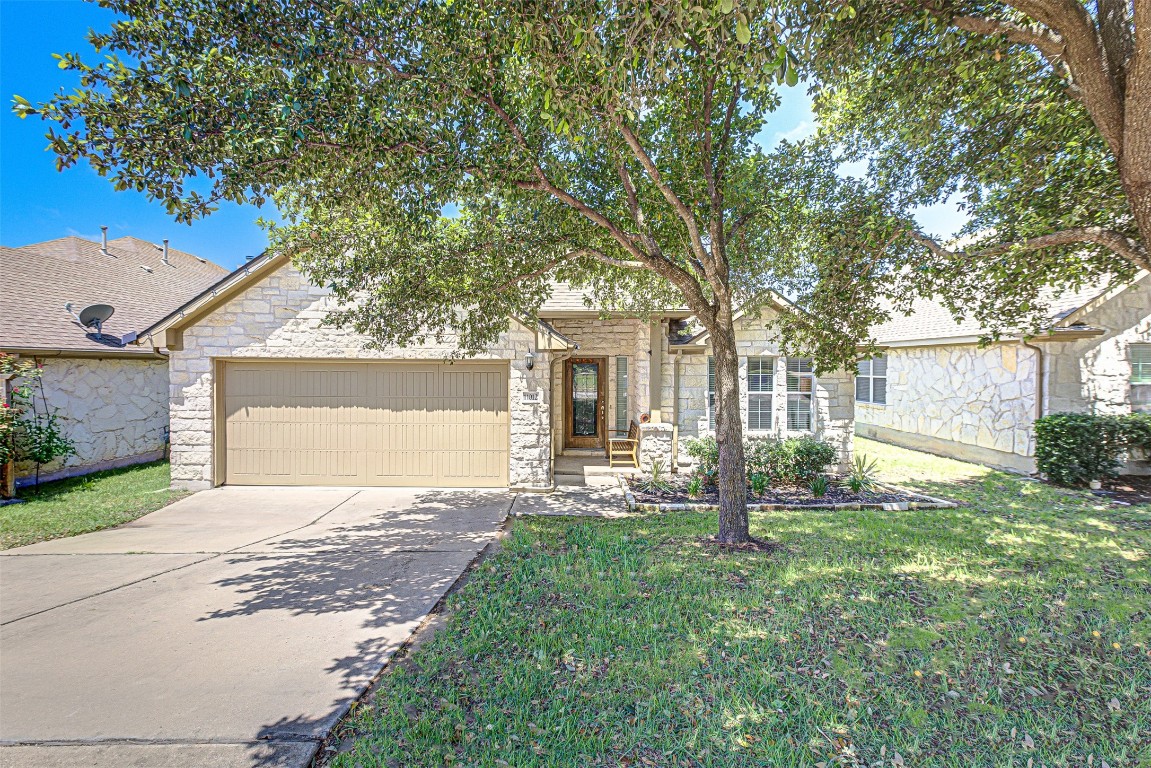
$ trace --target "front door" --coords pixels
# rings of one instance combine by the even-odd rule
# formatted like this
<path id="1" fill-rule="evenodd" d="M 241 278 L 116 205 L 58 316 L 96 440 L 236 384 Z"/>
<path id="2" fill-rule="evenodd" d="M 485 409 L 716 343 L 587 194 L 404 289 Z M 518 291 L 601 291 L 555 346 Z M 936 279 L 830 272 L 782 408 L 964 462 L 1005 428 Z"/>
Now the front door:
<path id="1" fill-rule="evenodd" d="M 569 358 L 565 363 L 565 448 L 604 448 L 605 439 L 606 358 L 581 358 Z"/>

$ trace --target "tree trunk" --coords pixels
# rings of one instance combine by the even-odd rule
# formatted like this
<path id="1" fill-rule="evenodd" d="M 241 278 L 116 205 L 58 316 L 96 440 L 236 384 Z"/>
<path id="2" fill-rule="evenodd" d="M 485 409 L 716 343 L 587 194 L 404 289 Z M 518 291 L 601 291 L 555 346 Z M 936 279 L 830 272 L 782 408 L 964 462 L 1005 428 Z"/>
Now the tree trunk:
<path id="1" fill-rule="evenodd" d="M 719 542 L 726 544 L 742 544 L 750 540 L 747 504 L 747 490 L 737 352 L 731 311 L 720 310 L 711 337 L 715 369 L 716 436 L 718 448 Z"/>
<path id="2" fill-rule="evenodd" d="M 1123 147 L 1119 165 L 1123 186 L 1143 243 L 1147 248 L 1151 250 L 1151 4 L 1135 2 L 1135 43 L 1126 78 Z"/>

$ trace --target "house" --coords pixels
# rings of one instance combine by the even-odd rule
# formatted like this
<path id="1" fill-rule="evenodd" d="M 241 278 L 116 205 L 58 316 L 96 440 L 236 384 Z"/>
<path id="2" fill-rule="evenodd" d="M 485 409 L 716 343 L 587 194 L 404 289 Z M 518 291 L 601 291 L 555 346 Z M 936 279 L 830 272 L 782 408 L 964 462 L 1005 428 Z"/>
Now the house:
<path id="1" fill-rule="evenodd" d="M 873 336 L 883 350 L 881 356 L 860 362 L 856 382 L 856 427 L 859 434 L 899 445 L 1024 473 L 1035 472 L 1033 422 L 1041 415 L 1059 412 L 1089 412 L 1119 414 L 1151 410 L 1151 275 L 1143 271 L 1130 283 L 1110 288 L 1103 282 L 1049 298 L 1053 314 L 1049 330 L 1028 340 L 1020 336 L 982 345 L 980 341 L 989 332 L 973 321 L 956 321 L 945 307 L 935 301 L 917 300 L 911 313 L 874 327 Z M 1149 464 L 1140 460 L 1127 465 L 1131 473 L 1147 473 Z"/>
<path id="2" fill-rule="evenodd" d="M 535 320 L 510 319 L 508 330 L 484 353 L 461 360 L 451 341 L 376 350 L 351 330 L 321 323 L 336 302 L 328 289 L 312 285 L 284 256 L 265 255 L 253 260 L 167 318 L 141 332 L 137 344 L 170 354 L 172 478 L 175 485 L 195 489 L 222 484 L 331 485 L 552 488 L 556 457 L 569 452 L 603 456 L 606 436 L 640 423 L 642 465 L 678 466 L 683 439 L 708 432 L 712 413 L 707 336 L 683 332 L 691 313 L 675 308 L 644 319 L 603 314 L 587 305 L 581 293 L 559 283 Z M 745 392 L 744 414 L 751 434 L 817 434 L 835 442 L 847 462 L 852 438 L 853 384 L 850 373 L 814 377 L 809 360 L 782 357 L 762 318 L 740 319 L 741 374 Z"/>
<path id="3" fill-rule="evenodd" d="M 130 343 L 135 330 L 152 324 L 226 275 L 225 269 L 193 255 L 130 237 L 107 240 L 106 231 L 100 243 L 73 236 L 14 248 L 0 247 L 4 290 L 0 295 L 0 351 L 38 360 L 43 371 L 35 390 L 36 407 L 56 410 L 62 431 L 75 445 L 76 454 L 43 466 L 40 479 L 51 479 L 161 458 L 165 451 L 168 423 L 168 362 L 162 353 Z M 82 326 L 77 319 L 85 308 L 99 304 L 112 306 L 113 314 L 98 329 Z M 27 480 L 33 466 L 17 465 L 18 483 Z"/>

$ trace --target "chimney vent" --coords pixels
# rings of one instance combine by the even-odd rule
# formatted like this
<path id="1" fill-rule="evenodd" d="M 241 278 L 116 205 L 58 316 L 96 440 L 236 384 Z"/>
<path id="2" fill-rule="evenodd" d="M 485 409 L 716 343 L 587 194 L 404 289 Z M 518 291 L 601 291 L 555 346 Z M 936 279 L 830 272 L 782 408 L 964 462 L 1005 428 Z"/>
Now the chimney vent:
<path id="1" fill-rule="evenodd" d="M 166 266 L 171 266 L 169 259 L 169 240 L 165 238 L 163 241 L 163 252 L 162 261 Z"/>
<path id="2" fill-rule="evenodd" d="M 107 234 L 108 226 L 101 226 L 101 253 L 108 256 L 108 252 L 107 248 L 108 244 Z"/>

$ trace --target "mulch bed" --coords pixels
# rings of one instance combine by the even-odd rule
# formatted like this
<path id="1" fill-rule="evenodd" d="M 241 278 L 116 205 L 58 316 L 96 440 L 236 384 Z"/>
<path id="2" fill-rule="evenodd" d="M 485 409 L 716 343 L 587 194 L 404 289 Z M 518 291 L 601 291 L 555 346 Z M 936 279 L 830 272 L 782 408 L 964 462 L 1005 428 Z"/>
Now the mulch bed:
<path id="1" fill-rule="evenodd" d="M 771 487 L 760 497 L 748 490 L 748 504 L 780 504 L 798 506 L 823 506 L 841 504 L 878 504 L 922 501 L 921 497 L 890 491 L 863 493 L 857 494 L 838 484 L 837 480 L 833 479 L 825 496 L 815 497 L 808 488 L 793 486 Z M 715 505 L 719 503 L 718 491 L 712 486 L 696 497 L 690 499 L 686 491 L 688 479 L 684 478 L 671 479 L 672 487 L 670 491 L 645 491 L 636 480 L 629 480 L 630 489 L 638 504 L 692 504 Z"/>
<path id="2" fill-rule="evenodd" d="M 1151 504 L 1151 476 L 1123 476 L 1117 479 L 1104 481 L 1102 490 L 1092 491 L 1094 495 L 1113 501 L 1133 505 Z"/>

